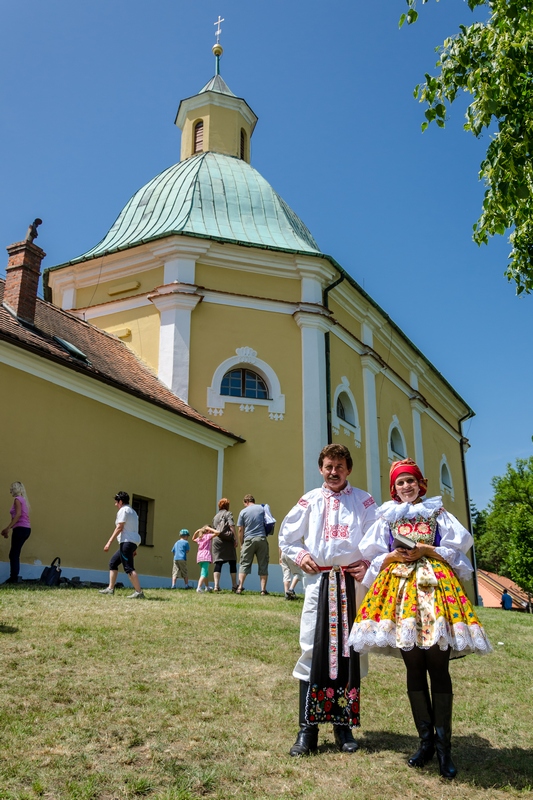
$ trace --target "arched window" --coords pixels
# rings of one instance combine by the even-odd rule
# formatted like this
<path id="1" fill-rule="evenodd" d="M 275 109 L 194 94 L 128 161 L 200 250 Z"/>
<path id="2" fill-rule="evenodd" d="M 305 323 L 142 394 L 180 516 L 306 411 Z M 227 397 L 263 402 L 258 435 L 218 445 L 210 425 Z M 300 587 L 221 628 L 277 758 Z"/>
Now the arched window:
<path id="1" fill-rule="evenodd" d="M 406 457 L 404 446 L 401 435 L 398 428 L 394 427 L 391 431 L 390 440 L 390 447 L 393 453 L 398 456 L 402 459 Z"/>
<path id="2" fill-rule="evenodd" d="M 361 446 L 361 434 L 356 403 L 347 377 L 343 376 L 333 395 L 333 401 L 331 409 L 331 420 L 333 433 L 337 435 L 342 432 L 345 436 L 353 436 L 357 447 Z"/>
<path id="3" fill-rule="evenodd" d="M 203 151 L 203 129 L 204 127 L 202 119 L 195 124 L 194 131 L 194 153 L 198 153 Z"/>
<path id="4" fill-rule="evenodd" d="M 391 463 L 396 460 L 407 458 L 407 449 L 405 437 L 397 416 L 395 414 L 389 427 L 388 438 L 388 456 Z"/>
<path id="5" fill-rule="evenodd" d="M 240 138 L 240 158 L 245 161 L 246 155 L 246 132 L 241 127 Z"/>
<path id="6" fill-rule="evenodd" d="M 268 391 L 267 386 L 263 378 L 255 372 L 248 369 L 241 368 L 228 371 L 224 376 L 221 383 L 221 395 L 236 397 L 241 397 L 257 399 L 268 399 Z"/>
<path id="7" fill-rule="evenodd" d="M 256 408 L 267 407 L 269 419 L 276 421 L 283 421 L 285 412 L 285 397 L 281 391 L 280 382 L 274 370 L 268 363 L 257 357 L 257 351 L 250 347 L 246 346 L 235 349 L 236 355 L 226 359 L 215 370 L 211 385 L 207 390 L 207 398 L 208 414 L 221 417 L 227 404 L 235 404 L 239 406 L 239 410 L 247 413 L 254 412 Z"/>
<path id="8" fill-rule="evenodd" d="M 448 466 L 446 456 L 443 454 L 440 465 L 440 488 L 442 495 L 446 494 L 450 496 L 453 501 L 454 498 L 454 493 L 453 482 L 450 470 Z"/>
<path id="9" fill-rule="evenodd" d="M 337 417 L 355 427 L 356 425 L 353 404 L 346 392 L 341 392 L 337 399 Z"/>

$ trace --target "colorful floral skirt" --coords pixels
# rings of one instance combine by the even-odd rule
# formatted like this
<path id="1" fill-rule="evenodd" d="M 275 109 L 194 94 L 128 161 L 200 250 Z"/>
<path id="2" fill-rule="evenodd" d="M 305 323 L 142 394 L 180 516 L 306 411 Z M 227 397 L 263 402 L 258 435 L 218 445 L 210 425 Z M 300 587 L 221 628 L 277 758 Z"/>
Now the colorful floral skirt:
<path id="1" fill-rule="evenodd" d="M 397 563 L 390 565 L 380 572 L 360 607 L 350 634 L 349 642 L 356 652 L 362 653 L 377 648 L 391 648 L 410 650 L 415 646 L 425 650 L 437 644 L 441 650 L 452 649 L 451 657 L 475 652 L 487 653 L 493 650 L 478 618 L 457 577 L 449 566 L 433 559 L 423 558 L 411 565 Z"/>
<path id="2" fill-rule="evenodd" d="M 347 638 L 355 616 L 356 602 L 354 581 L 351 575 L 341 576 L 340 572 L 322 573 L 319 594 L 312 662 L 305 714 L 307 724 L 314 725 L 327 722 L 342 726 L 357 727 L 360 723 L 360 667 L 359 654 L 349 649 Z M 345 581 L 345 591 L 340 587 Z M 347 621 L 346 625 L 342 624 L 343 619 Z"/>

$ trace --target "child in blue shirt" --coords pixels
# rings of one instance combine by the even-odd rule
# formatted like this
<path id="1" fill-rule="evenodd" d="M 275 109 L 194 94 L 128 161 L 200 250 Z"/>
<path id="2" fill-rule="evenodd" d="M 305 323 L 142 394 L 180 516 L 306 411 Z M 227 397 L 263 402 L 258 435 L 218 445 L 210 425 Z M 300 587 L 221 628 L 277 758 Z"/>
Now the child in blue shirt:
<path id="1" fill-rule="evenodd" d="M 172 551 L 174 557 L 172 575 L 172 589 L 176 589 L 176 581 L 179 576 L 184 580 L 185 585 L 184 589 L 192 589 L 188 582 L 187 553 L 191 548 L 188 541 L 189 533 L 188 529 L 180 529 L 180 537 L 173 546 Z"/>

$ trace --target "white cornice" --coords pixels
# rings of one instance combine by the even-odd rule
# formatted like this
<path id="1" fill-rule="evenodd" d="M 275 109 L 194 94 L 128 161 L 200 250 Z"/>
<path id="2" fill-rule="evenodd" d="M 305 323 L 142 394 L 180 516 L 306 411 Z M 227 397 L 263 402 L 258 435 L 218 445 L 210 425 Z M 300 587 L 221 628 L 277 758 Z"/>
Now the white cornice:
<path id="1" fill-rule="evenodd" d="M 209 251 L 211 244 L 208 240 L 182 236 L 172 236 L 160 240 L 156 240 L 147 244 L 148 249 L 158 261 L 160 263 L 173 259 L 183 257 L 196 260 Z"/>
<path id="2" fill-rule="evenodd" d="M 297 324 L 300 328 L 314 328 L 320 331 L 325 332 L 329 331 L 331 327 L 331 323 L 328 317 L 324 314 L 317 310 L 308 310 L 304 307 L 299 309 L 293 316 Z"/>
<path id="3" fill-rule="evenodd" d="M 299 304 L 269 299 L 228 293 L 211 290 L 198 289 L 197 296 L 203 298 L 203 302 L 232 307 L 263 311 L 288 315 L 293 315 L 299 308 Z M 151 306 L 152 298 L 171 293 L 173 285 L 170 284 L 164 287 L 158 287 L 157 294 L 152 293 L 134 296 L 93 306 L 69 311 L 74 315 L 86 321 L 141 307 Z"/>
<path id="4" fill-rule="evenodd" d="M 206 91 L 181 101 L 176 118 L 175 123 L 182 130 L 188 112 L 200 108 L 211 105 L 225 108 L 239 112 L 253 130 L 258 119 L 256 115 L 248 105 L 244 99 L 214 91 Z"/>
<path id="5" fill-rule="evenodd" d="M 203 297 L 205 302 L 220 305 L 277 313 L 288 315 L 292 315 L 299 309 L 299 304 L 267 299 L 263 298 L 238 295 L 227 293 L 220 293 L 216 291 L 202 290 L 198 290 Z"/>
<path id="6" fill-rule="evenodd" d="M 293 262 L 299 276 L 318 279 L 324 287 L 334 279 L 339 273 L 328 260 L 314 257 L 307 257 L 300 255 L 293 256 Z"/>
<path id="7" fill-rule="evenodd" d="M 94 379 L 4 341 L 0 341 L 0 362 L 115 409 L 183 437 L 213 449 L 219 450 L 235 444 L 235 440 L 223 434 L 183 417 Z"/>
<path id="8" fill-rule="evenodd" d="M 159 287 L 158 286 L 157 290 L 149 295 L 149 299 L 156 307 L 161 312 L 178 309 L 184 309 L 192 311 L 202 299 L 201 295 L 196 293 L 197 287 L 189 284 L 176 283 Z"/>
<path id="9" fill-rule="evenodd" d="M 299 268 L 325 275 L 326 281 L 334 273 L 328 260 L 317 256 L 306 256 L 253 247 L 217 242 L 185 235 L 175 235 L 143 244 L 121 251 L 49 271 L 48 282 L 54 292 L 61 292 L 71 287 L 82 288 L 127 277 L 132 278 L 136 273 L 163 267 L 166 262 L 180 258 L 199 260 L 205 265 L 265 275 L 300 280 Z"/>
<path id="10" fill-rule="evenodd" d="M 372 374 L 376 375 L 384 371 L 383 365 L 375 357 L 372 353 L 366 353 L 361 356 L 361 362 L 363 369 L 368 369 Z"/>
<path id="11" fill-rule="evenodd" d="M 104 316 L 112 315 L 120 312 L 129 311 L 133 309 L 153 306 L 147 294 L 137 295 L 126 298 L 88 307 L 77 309 L 72 309 L 68 312 L 75 316 L 86 321 Z"/>

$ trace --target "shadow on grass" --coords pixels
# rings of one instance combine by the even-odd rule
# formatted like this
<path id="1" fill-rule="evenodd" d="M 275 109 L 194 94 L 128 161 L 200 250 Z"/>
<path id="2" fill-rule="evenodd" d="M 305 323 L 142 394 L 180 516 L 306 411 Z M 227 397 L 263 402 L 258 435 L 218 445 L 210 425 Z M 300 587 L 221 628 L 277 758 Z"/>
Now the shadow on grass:
<path id="1" fill-rule="evenodd" d="M 171 602 L 171 598 L 149 595 L 145 595 L 144 600 L 144 601 L 157 602 Z"/>
<path id="2" fill-rule="evenodd" d="M 0 623 L 0 634 L 12 634 L 18 632 L 19 630 L 18 628 L 13 626 L 7 625 Z"/>
<path id="3" fill-rule="evenodd" d="M 503 789 L 510 787 L 521 791 L 533 789 L 533 777 L 531 767 L 533 760 L 533 749 L 520 747 L 502 748 L 494 748 L 489 741 L 475 734 L 468 736 L 452 736 L 452 754 L 459 772 L 455 783 L 463 783 L 485 788 Z M 371 731 L 356 737 L 362 750 L 369 752 L 375 752 L 387 750 L 402 754 L 407 758 L 418 749 L 419 741 L 417 737 L 381 731 Z M 436 758 L 424 770 L 438 772 L 438 763 Z M 329 744 L 323 749 L 330 749 Z"/>

